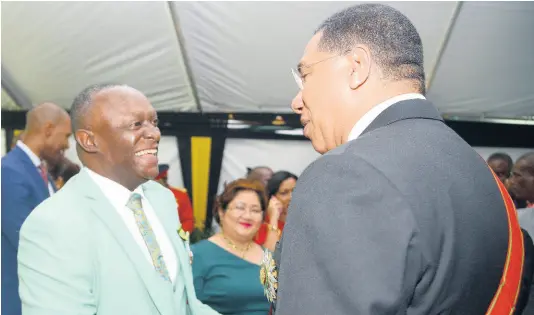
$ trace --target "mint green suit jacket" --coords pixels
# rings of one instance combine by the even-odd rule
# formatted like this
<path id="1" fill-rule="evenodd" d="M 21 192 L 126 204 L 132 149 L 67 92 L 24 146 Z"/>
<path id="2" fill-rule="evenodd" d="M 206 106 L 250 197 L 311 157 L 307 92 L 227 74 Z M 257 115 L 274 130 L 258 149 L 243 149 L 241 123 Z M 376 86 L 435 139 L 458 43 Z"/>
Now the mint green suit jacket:
<path id="1" fill-rule="evenodd" d="M 38 206 L 30 215 L 21 228 L 18 258 L 19 289 L 22 302 L 22 315 L 153 315 L 217 315 L 214 310 L 198 301 L 193 285 L 191 264 L 184 242 L 176 233 L 180 226 L 176 202 L 171 192 L 156 182 L 150 181 L 142 185 L 143 191 L 164 227 L 173 246 L 179 267 L 174 285 L 162 279 L 148 262 L 119 215 L 87 172 L 84 168 L 58 192 Z"/>

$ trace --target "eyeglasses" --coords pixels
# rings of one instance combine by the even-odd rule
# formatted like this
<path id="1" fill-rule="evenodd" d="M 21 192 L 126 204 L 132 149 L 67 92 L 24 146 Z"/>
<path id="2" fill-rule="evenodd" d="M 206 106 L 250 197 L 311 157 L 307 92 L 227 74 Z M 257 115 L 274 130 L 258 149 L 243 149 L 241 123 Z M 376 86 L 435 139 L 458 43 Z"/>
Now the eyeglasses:
<path id="1" fill-rule="evenodd" d="M 305 68 L 309 68 L 314 65 L 316 65 L 322 62 L 338 57 L 344 56 L 351 52 L 353 50 L 348 50 L 342 54 L 331 56 L 313 63 L 306 65 L 299 65 L 298 70 L 296 70 L 292 68 L 291 69 L 292 74 L 300 90 L 303 90 L 303 78 L 301 74 L 301 69 Z"/>
<path id="2" fill-rule="evenodd" d="M 241 206 L 239 205 L 229 209 L 231 210 L 237 214 L 239 215 L 243 215 L 247 212 L 247 208 L 245 206 Z M 263 211 L 261 209 L 257 208 L 250 208 L 248 209 L 251 215 L 251 216 L 255 216 L 258 217 L 263 215 Z"/>

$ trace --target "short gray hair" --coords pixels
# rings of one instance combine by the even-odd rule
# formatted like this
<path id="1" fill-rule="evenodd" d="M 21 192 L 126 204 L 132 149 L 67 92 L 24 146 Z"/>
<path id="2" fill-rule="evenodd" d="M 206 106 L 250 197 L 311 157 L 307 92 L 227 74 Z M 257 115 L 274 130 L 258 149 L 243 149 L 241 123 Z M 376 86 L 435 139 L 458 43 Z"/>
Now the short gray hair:
<path id="1" fill-rule="evenodd" d="M 380 4 L 362 4 L 347 8 L 331 16 L 321 24 L 315 33 L 322 32 L 322 37 L 319 43 L 319 50 L 342 54 L 351 50 L 356 44 L 363 44 L 369 47 L 374 61 L 380 68 L 385 79 L 397 81 L 402 80 L 413 80 L 420 93 L 425 94 L 425 80 L 423 50 L 421 39 L 416 29 L 407 17 L 394 8 Z"/>

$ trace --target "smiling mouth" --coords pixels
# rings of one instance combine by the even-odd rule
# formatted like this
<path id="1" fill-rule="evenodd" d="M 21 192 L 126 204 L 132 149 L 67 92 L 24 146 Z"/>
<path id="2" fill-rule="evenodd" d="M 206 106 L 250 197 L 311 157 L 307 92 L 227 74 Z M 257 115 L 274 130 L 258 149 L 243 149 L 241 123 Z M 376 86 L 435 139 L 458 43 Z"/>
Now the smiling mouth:
<path id="1" fill-rule="evenodd" d="M 157 155 L 158 150 L 156 149 L 146 149 L 148 150 L 143 150 L 135 153 L 135 156 L 139 156 L 137 157 L 143 156 L 148 154 L 155 155 L 153 156 Z"/>

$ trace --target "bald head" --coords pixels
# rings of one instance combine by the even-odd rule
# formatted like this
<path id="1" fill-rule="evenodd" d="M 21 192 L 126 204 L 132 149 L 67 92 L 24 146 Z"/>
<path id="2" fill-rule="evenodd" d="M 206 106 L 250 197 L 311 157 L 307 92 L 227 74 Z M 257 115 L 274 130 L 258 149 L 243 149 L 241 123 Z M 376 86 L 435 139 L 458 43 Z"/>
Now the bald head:
<path id="1" fill-rule="evenodd" d="M 36 132 L 41 132 L 44 127 L 48 124 L 56 125 L 62 121 L 70 119 L 68 113 L 62 108 L 56 104 L 46 102 L 48 103 L 43 103 L 36 106 L 29 111 L 26 116 L 26 122 L 25 133 L 30 134 Z"/>
<path id="2" fill-rule="evenodd" d="M 517 163 L 522 162 L 530 169 L 533 175 L 534 175 L 534 152 L 530 152 L 528 153 L 527 153 L 518 158 Z"/>
<path id="3" fill-rule="evenodd" d="M 271 178 L 273 174 L 273 173 L 272 169 L 266 166 L 258 166 L 251 169 L 249 167 L 247 170 L 247 179 L 252 180 L 257 180 L 261 181 L 265 186 L 267 183 Z"/>
<path id="4" fill-rule="evenodd" d="M 65 150 L 68 148 L 68 139 L 71 133 L 71 124 L 69 114 L 62 108 L 56 104 L 47 102 L 37 105 L 28 112 L 26 118 L 26 124 L 23 141 L 30 149 L 42 159 L 50 164 L 54 164 L 62 158 Z"/>
<path id="5" fill-rule="evenodd" d="M 78 94 L 74 100 L 70 110 L 72 123 L 73 132 L 81 128 L 85 128 L 86 118 L 90 110 L 95 104 L 95 96 L 101 92 L 117 87 L 121 87 L 125 85 L 107 83 L 105 84 L 100 84 L 92 85 L 86 88 Z"/>

